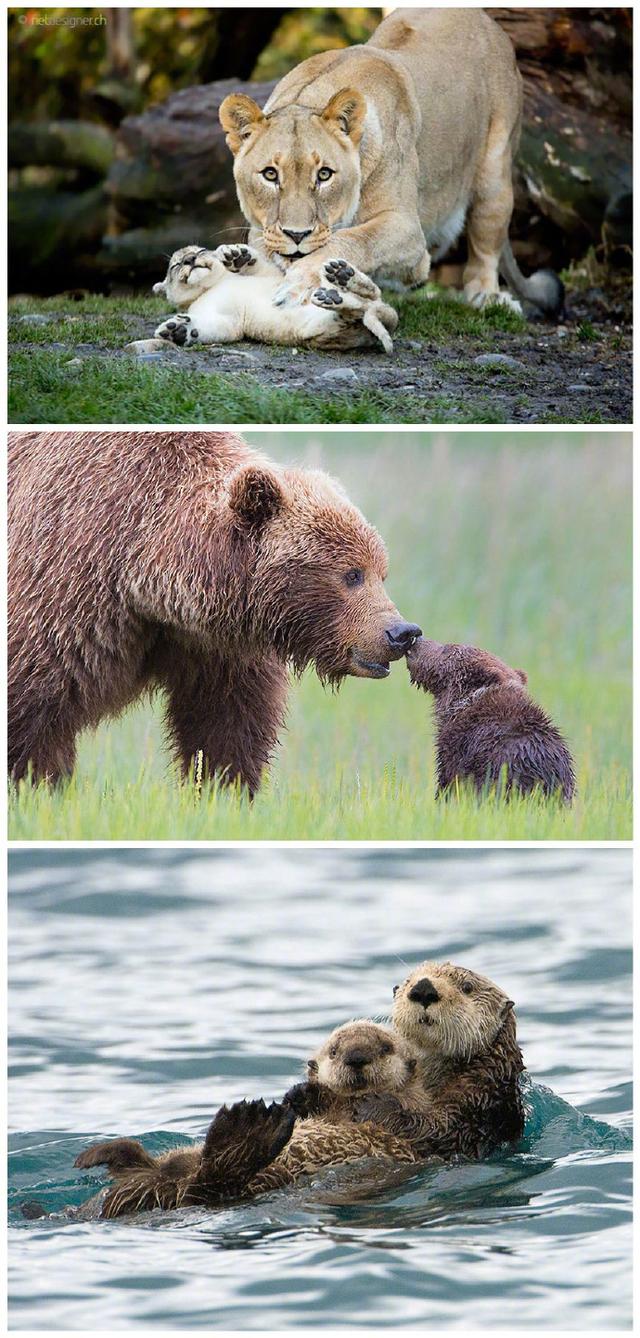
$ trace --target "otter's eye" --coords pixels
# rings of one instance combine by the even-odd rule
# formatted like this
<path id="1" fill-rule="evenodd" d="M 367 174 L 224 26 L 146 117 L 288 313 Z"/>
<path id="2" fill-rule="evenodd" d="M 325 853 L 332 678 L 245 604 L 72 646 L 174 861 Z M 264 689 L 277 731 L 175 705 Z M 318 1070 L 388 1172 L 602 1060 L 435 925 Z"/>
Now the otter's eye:
<path id="1" fill-rule="evenodd" d="M 272 166 L 269 166 L 262 170 L 261 175 L 267 180 L 271 182 L 278 182 L 278 173 L 276 168 Z"/>
<path id="2" fill-rule="evenodd" d="M 382 1054 L 385 1055 L 391 1054 L 393 1051 L 393 1046 L 389 1043 L 387 1043 L 382 1046 Z"/>
<path id="3" fill-rule="evenodd" d="M 464 981 L 461 986 L 461 990 L 464 994 L 469 995 L 473 992 L 473 984 L 469 981 Z"/>
<path id="4" fill-rule="evenodd" d="M 337 1049 L 336 1047 L 332 1047 L 329 1051 L 329 1058 L 333 1059 L 334 1058 L 336 1057 L 337 1053 Z"/>
<path id="5" fill-rule="evenodd" d="M 326 182 L 335 174 L 333 169 L 323 166 L 318 170 L 317 175 L 317 180 L 321 182 Z"/>
<path id="6" fill-rule="evenodd" d="M 363 569 L 352 569 L 346 573 L 344 579 L 347 586 L 352 587 L 360 586 L 364 584 L 365 576 Z"/>

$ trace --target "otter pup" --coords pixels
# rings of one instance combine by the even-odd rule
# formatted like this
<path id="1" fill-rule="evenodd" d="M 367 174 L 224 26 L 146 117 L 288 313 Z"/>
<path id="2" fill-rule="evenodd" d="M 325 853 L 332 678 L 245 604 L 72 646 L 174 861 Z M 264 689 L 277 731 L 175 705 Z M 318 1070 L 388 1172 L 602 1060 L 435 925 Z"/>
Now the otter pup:
<path id="1" fill-rule="evenodd" d="M 154 1158 L 136 1140 L 121 1138 L 90 1146 L 77 1157 L 74 1166 L 84 1169 L 104 1164 L 117 1182 L 100 1203 L 99 1217 L 110 1218 L 151 1209 L 198 1205 L 215 1207 L 235 1199 L 252 1197 L 283 1186 L 321 1169 L 369 1157 L 409 1162 L 416 1160 L 410 1144 L 404 1138 L 365 1122 L 350 1123 L 352 1098 L 366 1092 L 396 1095 L 402 1107 L 412 1108 L 422 1100 L 422 1085 L 417 1076 L 418 1059 L 403 1037 L 367 1021 L 358 1021 L 336 1029 L 308 1064 L 308 1082 L 292 1089 L 282 1103 L 266 1107 L 262 1101 L 243 1102 L 217 1113 L 203 1145 L 169 1151 Z M 297 1113 L 308 1117 L 296 1121 Z M 302 1090 L 307 1096 L 303 1109 Z"/>
<path id="2" fill-rule="evenodd" d="M 504 1142 L 515 1142 L 523 1135 L 524 1113 L 519 1081 L 524 1065 L 517 1041 L 513 1001 L 490 980 L 465 968 L 446 963 L 423 962 L 394 990 L 393 1027 L 419 1056 L 418 1072 L 426 1101 L 422 1112 L 407 1110 L 393 1095 L 377 1096 L 369 1094 L 354 1108 L 354 1120 L 374 1121 L 395 1135 L 408 1140 L 417 1159 L 429 1157 L 482 1159 Z"/>
<path id="3" fill-rule="evenodd" d="M 525 794 L 539 787 L 547 797 L 558 793 L 570 804 L 575 790 L 575 779 L 571 754 L 561 734 L 547 715 L 526 692 L 527 676 L 523 670 L 511 668 L 489 652 L 471 646 L 440 643 L 420 637 L 407 654 L 411 683 L 434 695 L 437 732 L 437 795 L 447 792 L 456 780 L 473 780 L 478 791 L 504 780 L 506 795 L 514 788 Z"/>

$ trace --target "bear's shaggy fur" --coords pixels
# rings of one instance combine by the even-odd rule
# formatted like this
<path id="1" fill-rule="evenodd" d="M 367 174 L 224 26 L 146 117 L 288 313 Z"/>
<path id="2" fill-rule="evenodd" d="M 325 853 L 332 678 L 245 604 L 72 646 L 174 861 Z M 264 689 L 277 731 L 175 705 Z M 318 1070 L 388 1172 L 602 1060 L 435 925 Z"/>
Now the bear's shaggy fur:
<path id="1" fill-rule="evenodd" d="M 280 468 L 256 453 L 237 434 L 211 431 L 75 431 L 13 433 L 10 440 L 9 571 L 9 768 L 14 779 L 57 780 L 73 772 L 77 733 L 117 714 L 147 691 L 160 688 L 166 695 L 168 728 L 185 774 L 199 755 L 203 776 L 216 774 L 227 783 L 238 779 L 254 793 L 275 745 L 284 716 L 288 662 L 299 671 L 312 662 L 321 678 L 336 684 L 346 675 L 385 677 L 391 660 L 402 656 L 420 629 L 402 621 L 383 588 L 388 562 L 381 538 L 336 484 L 320 471 Z"/>
<path id="2" fill-rule="evenodd" d="M 411 682 L 434 696 L 437 733 L 437 792 L 447 792 L 456 780 L 471 780 L 479 792 L 491 785 L 503 784 L 506 795 L 513 789 L 525 794 L 537 788 L 547 796 L 558 794 L 569 804 L 575 792 L 575 779 L 571 755 L 563 737 L 546 713 L 528 696 L 526 671 L 511 668 L 488 651 L 470 646 L 440 643 L 423 638 L 414 643 L 407 657 Z"/>

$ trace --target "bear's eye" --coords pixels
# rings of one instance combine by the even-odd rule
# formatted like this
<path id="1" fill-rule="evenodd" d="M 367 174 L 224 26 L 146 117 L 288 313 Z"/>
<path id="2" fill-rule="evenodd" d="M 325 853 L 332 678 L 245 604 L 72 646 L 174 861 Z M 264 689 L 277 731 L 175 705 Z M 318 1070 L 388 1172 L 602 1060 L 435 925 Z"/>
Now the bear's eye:
<path id="1" fill-rule="evenodd" d="M 344 579 L 347 586 L 352 588 L 364 584 L 365 576 L 363 569 L 350 569 L 345 575 Z"/>
<path id="2" fill-rule="evenodd" d="M 278 177 L 278 172 L 276 168 L 272 166 L 269 166 L 262 170 L 262 176 L 267 180 L 271 182 L 277 182 L 279 178 Z"/>
<path id="3" fill-rule="evenodd" d="M 334 174 L 334 170 L 326 166 L 323 166 L 318 170 L 317 175 L 317 180 L 321 182 L 325 182 L 329 180 Z"/>
<path id="4" fill-rule="evenodd" d="M 473 992 L 473 984 L 469 981 L 464 981 L 461 986 L 461 990 L 464 994 L 469 995 Z"/>

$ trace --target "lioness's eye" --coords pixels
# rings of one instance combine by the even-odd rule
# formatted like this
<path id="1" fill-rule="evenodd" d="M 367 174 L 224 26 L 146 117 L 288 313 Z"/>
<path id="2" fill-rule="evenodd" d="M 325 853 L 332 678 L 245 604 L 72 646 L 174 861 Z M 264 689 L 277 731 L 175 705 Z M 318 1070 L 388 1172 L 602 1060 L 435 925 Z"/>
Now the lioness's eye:
<path id="1" fill-rule="evenodd" d="M 319 169 L 317 175 L 317 180 L 323 182 L 327 181 L 335 174 L 333 169 L 325 166 Z"/>
<path id="2" fill-rule="evenodd" d="M 347 586 L 352 587 L 363 585 L 365 577 L 363 569 L 352 569 L 346 573 L 344 579 Z"/>
<path id="3" fill-rule="evenodd" d="M 270 166 L 262 170 L 262 174 L 265 179 L 271 182 L 278 182 L 278 173 L 276 167 Z"/>

